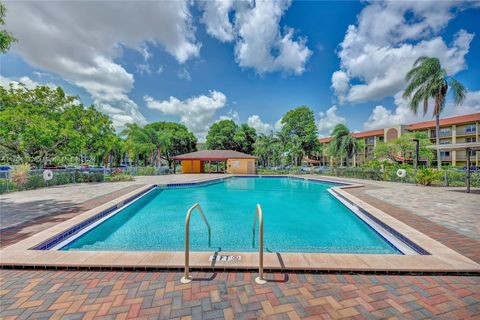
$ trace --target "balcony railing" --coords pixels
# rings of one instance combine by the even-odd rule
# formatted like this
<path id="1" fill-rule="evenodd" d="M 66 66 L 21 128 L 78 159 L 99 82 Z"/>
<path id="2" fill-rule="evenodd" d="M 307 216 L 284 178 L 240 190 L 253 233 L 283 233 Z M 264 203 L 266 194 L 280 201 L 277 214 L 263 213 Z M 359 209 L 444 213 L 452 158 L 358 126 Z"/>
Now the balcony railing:
<path id="1" fill-rule="evenodd" d="M 476 135 L 476 130 L 472 130 L 466 131 L 468 130 L 463 130 L 459 131 L 457 130 L 456 134 L 457 136 L 462 135 Z"/>

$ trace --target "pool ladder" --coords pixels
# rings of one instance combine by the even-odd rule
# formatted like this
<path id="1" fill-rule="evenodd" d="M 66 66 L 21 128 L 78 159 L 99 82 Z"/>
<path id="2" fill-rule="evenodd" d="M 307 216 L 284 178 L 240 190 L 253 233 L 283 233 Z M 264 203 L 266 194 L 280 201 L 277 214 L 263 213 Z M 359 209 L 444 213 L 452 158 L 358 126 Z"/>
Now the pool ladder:
<path id="1" fill-rule="evenodd" d="M 181 283 L 190 283 L 192 280 L 189 270 L 189 257 L 190 237 L 189 233 L 190 227 L 190 218 L 193 211 L 197 209 L 201 215 L 208 229 L 208 242 L 209 248 L 211 243 L 211 229 L 207 219 L 200 205 L 196 202 L 187 212 L 185 222 L 185 262 L 184 275 L 181 279 Z M 261 206 L 257 203 L 252 229 L 252 236 L 253 238 L 252 245 L 254 248 L 255 240 L 255 230 L 257 219 L 258 217 L 259 225 L 259 276 L 255 278 L 255 282 L 259 284 L 265 284 L 267 281 L 264 279 L 263 272 L 263 216 Z"/>

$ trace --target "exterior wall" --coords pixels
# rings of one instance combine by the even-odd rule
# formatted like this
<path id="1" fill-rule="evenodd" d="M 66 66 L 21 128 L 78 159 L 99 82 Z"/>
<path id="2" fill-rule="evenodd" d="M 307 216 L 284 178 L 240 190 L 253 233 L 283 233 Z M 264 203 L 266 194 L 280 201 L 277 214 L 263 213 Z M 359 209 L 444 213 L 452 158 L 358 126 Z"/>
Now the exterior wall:
<path id="1" fill-rule="evenodd" d="M 182 160 L 182 173 L 204 173 L 204 164 L 202 161 L 198 160 Z"/>
<path id="2" fill-rule="evenodd" d="M 227 167 L 226 172 L 232 174 L 255 174 L 255 159 L 228 159 L 227 162 Z"/>

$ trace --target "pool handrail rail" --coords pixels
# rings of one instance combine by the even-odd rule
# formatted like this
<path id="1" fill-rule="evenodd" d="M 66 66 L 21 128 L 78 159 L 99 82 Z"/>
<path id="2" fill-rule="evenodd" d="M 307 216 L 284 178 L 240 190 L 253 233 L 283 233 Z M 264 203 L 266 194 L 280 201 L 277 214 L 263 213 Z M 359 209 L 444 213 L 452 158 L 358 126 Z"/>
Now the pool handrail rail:
<path id="1" fill-rule="evenodd" d="M 263 222 L 263 216 L 262 209 L 259 203 L 258 205 L 257 203 L 256 208 L 252 229 L 253 241 L 253 248 L 255 244 L 255 230 L 257 218 L 258 216 L 259 226 L 259 273 L 258 277 L 255 278 L 255 282 L 258 284 L 264 284 L 267 282 L 264 278 L 263 269 L 264 264 L 263 263 L 263 237 L 264 233 Z"/>
<path id="2" fill-rule="evenodd" d="M 190 218 L 193 211 L 197 209 L 201 215 L 208 229 L 208 245 L 210 248 L 211 242 L 211 229 L 207 219 L 199 203 L 195 203 L 187 212 L 185 220 L 185 262 L 184 275 L 181 279 L 181 283 L 188 283 L 192 281 L 192 279 L 189 273 L 189 262 L 190 240 Z"/>

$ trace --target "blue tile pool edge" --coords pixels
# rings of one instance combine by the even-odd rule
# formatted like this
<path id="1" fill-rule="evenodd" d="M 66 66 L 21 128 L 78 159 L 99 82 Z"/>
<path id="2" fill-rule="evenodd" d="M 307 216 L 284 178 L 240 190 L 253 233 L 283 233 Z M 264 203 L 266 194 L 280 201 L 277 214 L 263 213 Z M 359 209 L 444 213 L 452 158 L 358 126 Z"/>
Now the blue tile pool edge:
<path id="1" fill-rule="evenodd" d="M 393 228 L 386 224 L 382 221 L 358 205 L 336 192 L 332 188 L 333 196 L 340 198 L 352 206 L 356 207 L 359 211 L 377 224 L 381 227 L 387 232 L 420 255 L 431 255 L 430 253 L 406 237 Z M 377 230 L 369 223 L 357 215 L 364 222 L 381 237 L 394 248 L 400 251 L 391 241 L 387 239 Z M 357 214 L 354 211 L 349 208 L 350 212 L 351 210 L 353 214 Z"/>

